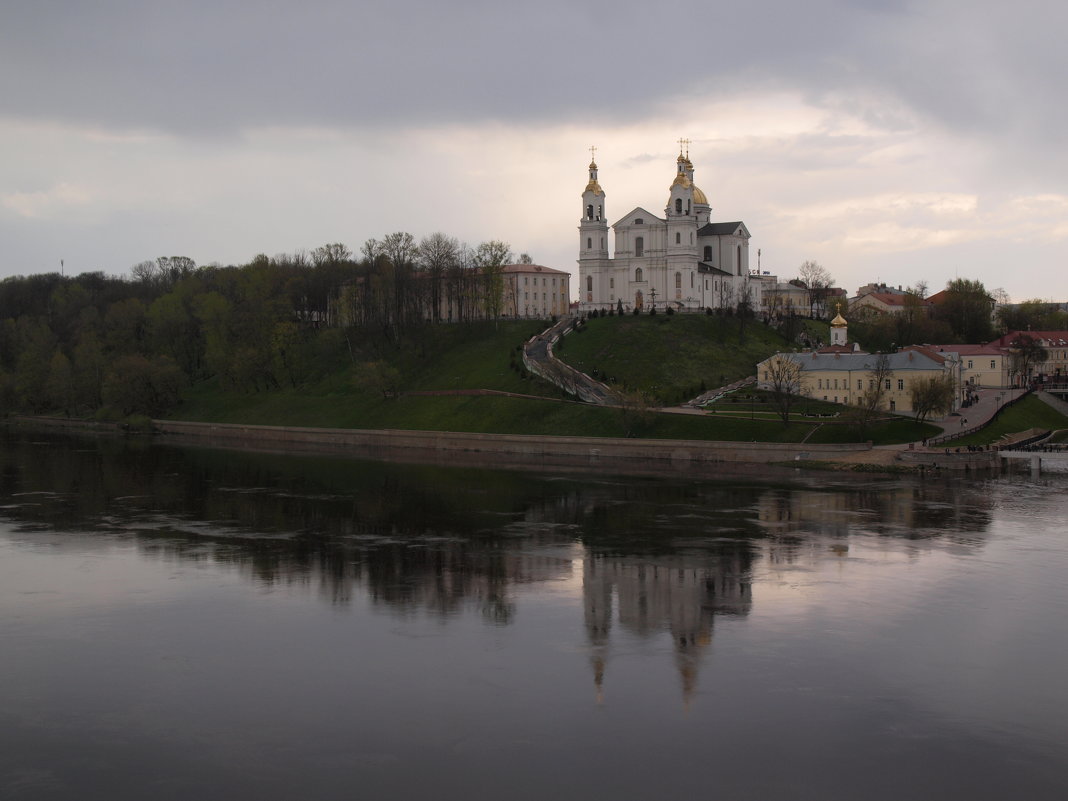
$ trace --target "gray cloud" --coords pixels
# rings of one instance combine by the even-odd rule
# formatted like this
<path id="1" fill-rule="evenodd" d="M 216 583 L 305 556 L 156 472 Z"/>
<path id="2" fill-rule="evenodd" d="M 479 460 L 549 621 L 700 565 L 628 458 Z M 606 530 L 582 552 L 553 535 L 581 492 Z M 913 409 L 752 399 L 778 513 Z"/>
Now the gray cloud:
<path id="1" fill-rule="evenodd" d="M 647 3 L 549 0 L 535 4 L 465 0 L 459 1 L 259 3 L 195 0 L 180 3 L 110 0 L 85 5 L 43 0 L 6 6 L 0 28 L 0 87 L 4 115 L 205 134 L 272 125 L 382 126 L 503 119 L 512 120 L 638 120 L 669 100 L 697 92 L 728 96 L 771 85 L 800 90 L 816 101 L 832 103 L 866 90 L 895 99 L 950 126 L 1025 133 L 1063 120 L 1062 104 L 1052 102 L 1065 64 L 1055 37 L 1063 29 L 1064 11 L 1025 14 L 1021 5 L 925 3 L 760 0 L 750 3 L 684 4 L 654 15 Z M 896 124 L 874 105 L 868 110 L 878 124 Z"/>

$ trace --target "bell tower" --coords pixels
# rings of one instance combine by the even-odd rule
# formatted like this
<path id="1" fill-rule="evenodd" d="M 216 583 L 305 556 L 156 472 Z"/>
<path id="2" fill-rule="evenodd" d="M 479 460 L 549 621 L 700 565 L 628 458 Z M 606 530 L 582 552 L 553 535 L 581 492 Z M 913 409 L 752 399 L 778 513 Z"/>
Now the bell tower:
<path id="1" fill-rule="evenodd" d="M 608 303 L 607 296 L 602 285 L 608 281 L 607 275 L 609 267 L 608 244 L 608 228 L 606 220 L 605 194 L 598 181 L 598 169 L 595 159 L 596 147 L 591 147 L 591 158 L 588 182 L 582 194 L 582 212 L 579 230 L 580 235 L 579 252 L 579 301 L 584 306 Z"/>

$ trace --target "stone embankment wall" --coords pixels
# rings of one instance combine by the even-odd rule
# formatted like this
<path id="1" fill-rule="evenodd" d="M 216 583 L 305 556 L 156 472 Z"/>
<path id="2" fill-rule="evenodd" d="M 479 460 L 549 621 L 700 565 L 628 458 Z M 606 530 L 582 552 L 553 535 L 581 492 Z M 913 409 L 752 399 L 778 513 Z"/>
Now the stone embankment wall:
<path id="1" fill-rule="evenodd" d="M 328 449 L 366 458 L 392 458 L 402 452 L 482 454 L 495 463 L 502 461 L 552 465 L 580 465 L 606 467 L 629 464 L 656 465 L 683 470 L 693 467 L 729 463 L 765 463 L 831 458 L 870 449 L 868 444 L 807 445 L 770 443 L 742 443 L 681 440 L 656 440 L 534 436 L 422 431 L 329 429 L 169 421 L 154 421 L 159 433 L 208 440 L 219 445 L 245 443 L 274 448 L 301 448 Z"/>

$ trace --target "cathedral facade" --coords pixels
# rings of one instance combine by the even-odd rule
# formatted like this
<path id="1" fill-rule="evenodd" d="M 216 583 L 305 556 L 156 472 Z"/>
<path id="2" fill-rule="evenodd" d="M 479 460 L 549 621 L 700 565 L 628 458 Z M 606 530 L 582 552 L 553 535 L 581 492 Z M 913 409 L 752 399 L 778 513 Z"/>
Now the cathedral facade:
<path id="1" fill-rule="evenodd" d="M 582 197 L 582 217 L 579 229 L 579 311 L 621 307 L 626 311 L 674 308 L 679 310 L 730 309 L 746 303 L 751 310 L 760 308 L 760 277 L 749 272 L 749 233 L 743 222 L 711 222 L 711 207 L 705 194 L 693 183 L 694 167 L 688 156 L 680 151 L 663 219 L 638 206 L 612 225 L 614 252 L 610 255 L 605 191 L 600 186 L 595 160 L 589 164 L 589 180 Z"/>

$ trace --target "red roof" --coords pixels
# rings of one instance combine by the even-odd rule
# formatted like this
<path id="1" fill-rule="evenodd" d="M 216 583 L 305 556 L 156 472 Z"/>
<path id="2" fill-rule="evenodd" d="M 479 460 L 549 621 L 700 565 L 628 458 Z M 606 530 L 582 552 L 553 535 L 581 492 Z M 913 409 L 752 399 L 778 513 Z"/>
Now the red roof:
<path id="1" fill-rule="evenodd" d="M 1068 346 L 1068 331 L 1020 331 L 1019 330 L 1009 332 L 988 344 L 1000 347 L 1008 347 L 1017 337 L 1025 335 L 1042 342 L 1047 346 L 1061 347 L 1062 346 Z"/>
<path id="2" fill-rule="evenodd" d="M 893 306 L 904 306 L 907 298 L 912 296 L 905 294 L 877 293 L 869 293 L 856 299 L 855 303 L 869 297 L 874 298 L 886 305 Z M 920 305 L 927 305 L 929 301 L 918 298 Z"/>

